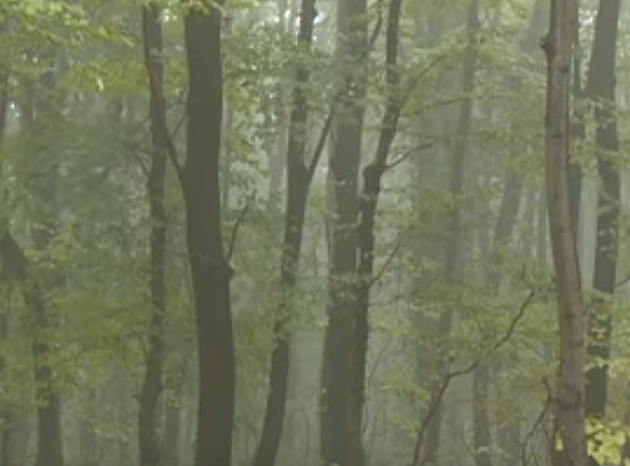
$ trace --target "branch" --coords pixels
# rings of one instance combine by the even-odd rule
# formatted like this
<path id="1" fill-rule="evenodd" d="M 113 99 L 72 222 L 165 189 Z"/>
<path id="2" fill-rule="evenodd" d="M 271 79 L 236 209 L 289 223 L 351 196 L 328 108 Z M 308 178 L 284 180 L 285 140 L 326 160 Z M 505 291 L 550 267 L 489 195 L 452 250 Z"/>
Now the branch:
<path id="1" fill-rule="evenodd" d="M 377 21 L 373 30 L 370 36 L 368 44 L 370 45 L 368 51 L 373 50 L 375 43 L 379 36 L 382 29 L 383 21 L 383 6 L 384 2 L 383 0 L 379 0 L 377 7 L 378 9 L 378 14 Z"/>
<path id="2" fill-rule="evenodd" d="M 247 201 L 241 210 L 236 220 L 231 232 L 230 239 L 227 256 L 227 261 L 229 262 L 233 254 L 238 234 L 240 227 L 243 222 L 250 207 L 256 195 L 255 191 L 252 192 Z"/>
<path id="3" fill-rule="evenodd" d="M 148 176 L 149 172 L 149 168 L 145 162 L 140 154 L 141 149 L 140 149 L 133 147 L 129 147 L 129 150 L 132 157 L 137 163 L 143 175 Z M 146 152 L 142 150 L 142 152 Z"/>
<path id="4" fill-rule="evenodd" d="M 405 91 L 402 95 L 401 102 L 407 102 L 410 94 L 420 82 L 422 78 L 428 74 L 435 67 L 446 59 L 446 55 L 440 55 L 419 72 L 411 81 L 409 85 Z M 401 105 L 402 110 L 403 105 Z"/>
<path id="5" fill-rule="evenodd" d="M 551 388 L 547 380 L 543 379 L 543 383 L 547 391 L 547 395 L 542 408 L 539 414 L 524 438 L 523 443 L 521 446 L 521 460 L 522 466 L 527 466 L 527 451 L 526 453 L 527 446 L 533 436 L 541 427 L 549 410 L 553 400 L 553 396 Z"/>
<path id="6" fill-rule="evenodd" d="M 390 253 L 382 266 L 369 282 L 368 284 L 368 288 L 371 288 L 374 284 L 380 280 L 393 260 L 404 243 L 405 240 L 408 236 L 413 227 L 409 226 L 403 233 Z"/>
<path id="7" fill-rule="evenodd" d="M 338 106 L 338 102 L 343 94 L 340 90 L 336 95 L 334 102 L 327 116 L 315 149 L 313 155 L 307 168 L 307 177 L 308 183 L 310 183 L 314 175 L 317 166 L 322 155 L 326 140 L 330 132 L 332 126 L 332 122 Z M 370 36 L 367 53 L 374 49 L 374 45 L 381 31 L 383 22 L 382 8 L 383 4 L 383 0 L 379 0 L 379 12 L 377 22 Z"/>
<path id="8" fill-rule="evenodd" d="M 387 170 L 394 168 L 407 159 L 417 151 L 421 151 L 433 147 L 433 143 L 426 143 L 416 147 L 412 148 L 402 155 L 399 159 L 392 162 L 386 165 L 385 168 Z"/>
<path id="9" fill-rule="evenodd" d="M 630 275 L 629 275 L 624 278 L 616 283 L 615 284 L 615 288 L 621 287 L 629 282 L 630 282 Z"/>
<path id="10" fill-rule="evenodd" d="M 170 160 L 176 173 L 179 182 L 182 189 L 184 188 L 184 178 L 182 165 L 179 160 L 178 155 L 171 136 L 166 134 L 167 153 Z M 177 127 L 173 134 L 174 134 L 178 131 L 179 127 Z M 179 121 L 182 122 L 185 120 L 185 116 Z"/>
<path id="11" fill-rule="evenodd" d="M 321 131 L 319 139 L 316 147 L 307 169 L 307 184 L 310 185 L 314 175 L 317 166 L 322 155 L 326 140 L 330 132 L 334 115 L 336 110 L 336 103 L 331 109 L 328 114 L 324 125 Z"/>
<path id="12" fill-rule="evenodd" d="M 526 310 L 533 301 L 536 295 L 534 288 L 530 285 L 530 291 L 524 302 L 521 305 L 517 313 L 510 323 L 504 335 L 498 341 L 476 360 L 471 363 L 467 366 L 450 372 L 445 375 L 430 403 L 429 408 L 421 423 L 417 436 L 414 448 L 412 466 L 417 466 L 419 463 L 420 451 L 425 434 L 431 420 L 439 408 L 445 393 L 452 380 L 458 377 L 470 374 L 511 338 L 518 324 L 524 316 Z"/>

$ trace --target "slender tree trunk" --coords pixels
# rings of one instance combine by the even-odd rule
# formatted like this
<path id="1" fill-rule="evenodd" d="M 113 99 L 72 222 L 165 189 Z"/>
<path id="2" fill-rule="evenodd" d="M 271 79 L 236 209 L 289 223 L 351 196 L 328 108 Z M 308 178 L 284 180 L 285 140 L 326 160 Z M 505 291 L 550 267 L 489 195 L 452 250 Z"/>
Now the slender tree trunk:
<path id="1" fill-rule="evenodd" d="M 570 147 L 570 84 L 571 55 L 574 35 L 576 5 L 574 0 L 551 0 L 550 30 L 544 44 L 548 65 L 545 149 L 546 159 L 546 190 L 553 258 L 558 297 L 558 313 L 560 332 L 560 378 L 556 403 L 556 414 L 563 445 L 560 466 L 586 466 L 586 449 L 584 403 L 585 338 L 578 256 L 572 228 L 568 182 L 568 170 Z"/>
<path id="2" fill-rule="evenodd" d="M 199 398 L 195 466 L 227 466 L 231 465 L 235 396 L 235 362 L 230 293 L 231 268 L 224 248 L 221 226 L 221 194 L 219 182 L 219 167 L 223 97 L 223 84 L 221 30 L 221 7 L 213 2 L 204 2 L 204 9 L 193 4 L 185 14 L 185 38 L 189 79 L 187 156 L 181 171 L 186 212 L 188 253 L 190 262 L 197 326 L 199 373 Z"/>
<path id="3" fill-rule="evenodd" d="M 151 221 L 150 248 L 151 263 L 149 283 L 152 308 L 145 365 L 145 372 L 139 400 L 138 423 L 138 442 L 140 466 L 157 466 L 160 462 L 160 442 L 157 430 L 157 410 L 160 394 L 162 390 L 164 347 L 164 316 L 166 308 L 166 267 L 165 260 L 167 233 L 165 201 L 165 183 L 168 143 L 168 133 L 163 85 L 164 77 L 164 69 L 162 59 L 162 28 L 160 16 L 160 7 L 155 3 L 148 3 L 142 8 L 144 43 L 144 57 L 149 81 L 150 99 L 150 116 L 152 147 L 152 160 L 147 182 Z"/>
<path id="4" fill-rule="evenodd" d="M 350 369 L 351 369 L 349 422 L 347 433 L 349 452 L 346 464 L 360 466 L 365 463 L 362 441 L 363 414 L 365 401 L 365 376 L 368 336 L 368 323 L 369 295 L 374 275 L 375 231 L 376 215 L 381 187 L 381 179 L 387 167 L 387 162 L 397 131 L 399 121 L 404 102 L 401 96 L 399 71 L 396 69 L 398 62 L 399 35 L 402 0 L 391 0 L 388 12 L 386 38 L 386 82 L 388 94 L 387 102 L 381 125 L 376 154 L 373 159 L 365 168 L 363 172 L 364 181 L 360 203 L 357 242 L 359 252 L 357 273 L 356 320 L 351 340 L 353 344 Z"/>
<path id="5" fill-rule="evenodd" d="M 615 103 L 616 42 L 619 18 L 620 0 L 600 0 L 589 72 L 587 90 L 595 105 L 597 158 L 598 171 L 601 182 L 597 206 L 597 227 L 595 261 L 594 288 L 601 293 L 589 314 L 588 327 L 588 356 L 598 363 L 590 367 L 586 374 L 586 415 L 590 418 L 604 418 L 606 410 L 608 385 L 608 362 L 610 358 L 613 319 L 611 301 L 602 296 L 614 294 L 616 284 L 620 199 L 620 178 L 613 154 L 618 154 L 619 146 L 616 122 Z M 591 464 L 598 464 L 592 457 Z"/>
<path id="6" fill-rule="evenodd" d="M 275 344 L 272 351 L 269 378 L 269 388 L 262 432 L 253 463 L 254 466 L 274 466 L 284 426 L 290 358 L 290 338 L 288 325 L 292 314 L 292 297 L 297 279 L 297 270 L 302 242 L 302 238 L 308 193 L 319 155 L 315 154 L 310 163 L 306 160 L 308 127 L 308 103 L 306 89 L 309 79 L 309 70 L 304 64 L 300 63 L 297 67 L 289 129 L 287 155 L 287 190 L 281 274 L 282 297 L 274 325 Z M 298 47 L 304 48 L 306 52 L 310 50 L 313 38 L 313 27 L 315 16 L 315 0 L 303 0 L 300 15 L 300 25 L 298 37 Z"/>
<path id="7" fill-rule="evenodd" d="M 352 340 L 356 318 L 356 303 L 354 290 L 356 285 L 357 250 L 356 227 L 359 203 L 358 194 L 358 176 L 361 158 L 363 123 L 365 110 L 367 37 L 366 0 L 339 0 L 337 4 L 337 55 L 343 67 L 342 88 L 338 99 L 339 104 L 332 134 L 333 147 L 329 163 L 333 213 L 331 246 L 330 253 L 328 323 L 325 335 L 322 374 L 320 433 L 321 453 L 324 465 L 357 466 L 348 463 L 351 446 L 348 442 L 352 439 L 351 400 L 353 366 L 352 356 L 354 351 Z"/>

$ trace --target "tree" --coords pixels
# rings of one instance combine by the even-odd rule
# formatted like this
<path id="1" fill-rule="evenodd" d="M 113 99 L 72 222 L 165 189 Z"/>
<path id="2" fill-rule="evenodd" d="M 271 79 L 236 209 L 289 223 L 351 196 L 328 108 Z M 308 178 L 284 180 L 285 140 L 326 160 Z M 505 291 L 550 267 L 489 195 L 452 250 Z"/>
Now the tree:
<path id="1" fill-rule="evenodd" d="M 361 466 L 361 461 L 352 450 L 360 445 L 357 441 L 356 425 L 351 421 L 351 407 L 353 403 L 361 403 L 360 399 L 353 400 L 352 385 L 354 367 L 360 366 L 361 362 L 353 359 L 355 350 L 353 341 L 357 319 L 357 305 L 355 289 L 357 278 L 357 236 L 356 225 L 359 211 L 358 180 L 361 159 L 367 75 L 366 62 L 368 50 L 366 0 L 342 0 L 337 3 L 336 55 L 341 66 L 340 87 L 337 108 L 331 134 L 332 145 L 329 163 L 329 175 L 332 212 L 329 258 L 329 291 L 328 320 L 323 351 L 320 426 L 321 455 L 326 466 L 336 463 L 342 466 Z"/>
<path id="2" fill-rule="evenodd" d="M 152 309 L 146 354 L 146 368 L 139 398 L 138 423 L 138 438 L 140 466 L 154 466 L 160 463 L 160 444 L 157 429 L 157 409 L 160 394 L 163 388 L 164 334 L 164 321 L 166 309 L 166 265 L 165 261 L 167 233 L 165 199 L 165 184 L 167 155 L 170 145 L 166 115 L 166 105 L 164 93 L 164 75 L 162 38 L 161 9 L 157 3 L 148 3 L 143 6 L 142 13 L 145 64 L 149 81 L 150 101 L 151 139 L 152 143 L 151 162 L 147 182 L 151 226 L 150 251 L 151 262 L 149 283 Z"/>
<path id="3" fill-rule="evenodd" d="M 292 105 L 288 132 L 287 163 L 287 183 L 284 233 L 282 245 L 281 274 L 282 297 L 274 324 L 274 346 L 272 351 L 269 375 L 269 390 L 265 409 L 263 429 L 253 462 L 253 466 L 274 466 L 284 425 L 290 358 L 290 330 L 289 325 L 293 311 L 294 292 L 297 281 L 298 265 L 301 250 L 308 195 L 313 176 L 323 149 L 324 140 L 329 128 L 330 118 L 325 123 L 320 140 L 311 159 L 307 160 L 308 116 L 308 102 L 306 89 L 309 82 L 309 71 L 306 64 L 300 59 L 296 65 Z M 300 22 L 297 47 L 307 54 L 312 46 L 314 20 L 316 15 L 315 0 L 303 0 L 300 12 Z"/>
<path id="4" fill-rule="evenodd" d="M 568 180 L 568 171 L 570 144 L 569 123 L 570 93 L 569 89 L 571 54 L 574 37 L 575 17 L 573 0 L 553 0 L 551 4 L 550 25 L 549 33 L 543 44 L 547 59 L 547 95 L 545 129 L 546 185 L 550 232 L 558 300 L 558 315 L 560 331 L 560 374 L 555 413 L 563 442 L 561 460 L 563 466 L 584 466 L 586 459 L 585 423 L 584 414 L 584 371 L 585 367 L 584 324 L 578 256 L 572 228 Z"/>
<path id="5" fill-rule="evenodd" d="M 359 206 L 359 219 L 357 229 L 358 260 L 355 289 L 357 306 L 355 319 L 350 340 L 352 341 L 351 357 L 349 422 L 348 431 L 349 450 L 348 465 L 362 465 L 365 461 L 365 456 L 362 436 L 365 404 L 366 369 L 369 331 L 368 326 L 368 314 L 370 302 L 370 289 L 374 282 L 375 236 L 375 228 L 378 204 L 381 190 L 381 179 L 386 170 L 391 148 L 395 139 L 404 104 L 404 93 L 401 89 L 401 80 L 398 65 L 402 0 L 391 0 L 388 10 L 387 19 L 385 53 L 386 104 L 381 123 L 376 152 L 373 158 L 363 170 L 363 183 Z"/>
<path id="6" fill-rule="evenodd" d="M 187 104 L 187 147 L 185 163 L 181 168 L 181 175 L 186 213 L 187 241 L 196 314 L 199 369 L 199 399 L 195 466 L 225 466 L 231 464 L 235 397 L 235 360 L 231 310 L 230 283 L 232 272 L 223 242 L 221 224 L 221 193 L 219 183 L 219 164 L 223 99 L 223 81 L 221 27 L 222 21 L 221 6 L 209 1 L 192 3 L 186 11 L 185 32 L 189 86 Z"/>

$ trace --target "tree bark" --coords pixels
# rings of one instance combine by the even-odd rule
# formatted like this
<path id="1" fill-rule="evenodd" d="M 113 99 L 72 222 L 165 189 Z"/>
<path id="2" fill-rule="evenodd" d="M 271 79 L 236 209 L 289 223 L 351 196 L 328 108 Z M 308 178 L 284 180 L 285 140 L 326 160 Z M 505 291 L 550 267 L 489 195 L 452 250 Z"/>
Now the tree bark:
<path id="1" fill-rule="evenodd" d="M 584 404 L 584 381 L 585 359 L 584 324 L 579 266 L 575 238 L 573 234 L 568 183 L 568 170 L 570 147 L 570 79 L 571 57 L 574 34 L 576 5 L 574 0 L 552 0 L 549 33 L 543 44 L 547 59 L 547 92 L 545 138 L 546 172 L 546 191 L 553 259 L 558 298 L 558 313 L 560 332 L 560 377 L 556 402 L 556 414 L 563 444 L 561 459 L 562 466 L 586 466 L 586 450 Z"/>
<path id="2" fill-rule="evenodd" d="M 332 233 L 330 254 L 328 324 L 326 328 L 322 369 L 322 380 L 320 420 L 320 442 L 322 459 L 325 466 L 335 463 L 341 466 L 361 466 L 349 464 L 351 429 L 351 384 L 353 346 L 352 340 L 356 318 L 357 242 L 356 224 L 358 217 L 358 178 L 361 156 L 367 73 L 366 62 L 368 47 L 367 39 L 366 0 L 339 0 L 337 4 L 337 56 L 343 65 L 342 88 L 338 98 L 338 105 L 332 133 L 333 145 L 329 163 L 332 200 Z"/>
<path id="3" fill-rule="evenodd" d="M 199 371 L 199 398 L 195 466 L 227 466 L 231 465 L 235 396 L 235 360 L 231 308 L 230 283 L 232 272 L 223 242 L 221 226 L 221 194 L 219 182 L 219 167 L 223 97 L 222 47 L 221 40 L 221 6 L 208 1 L 194 3 L 185 14 L 185 38 L 189 81 L 187 133 L 187 153 L 182 173 L 187 229 L 187 242 L 191 271 L 197 328 Z"/>
<path id="4" fill-rule="evenodd" d="M 151 164 L 147 182 L 147 186 L 150 208 L 151 231 L 150 236 L 150 253 L 151 261 L 149 283 L 151 302 L 151 315 L 145 364 L 145 373 L 139 398 L 138 423 L 138 441 L 140 466 L 158 466 L 160 462 L 160 442 L 157 430 L 157 410 L 160 394 L 162 390 L 164 347 L 164 319 L 166 308 L 166 267 L 165 260 L 167 233 L 165 199 L 165 184 L 168 142 L 169 138 L 165 106 L 164 85 L 164 70 L 162 58 L 162 29 L 160 15 L 160 7 L 155 3 L 147 3 L 142 7 L 145 64 L 149 83 L 151 139 L 152 143 Z"/>

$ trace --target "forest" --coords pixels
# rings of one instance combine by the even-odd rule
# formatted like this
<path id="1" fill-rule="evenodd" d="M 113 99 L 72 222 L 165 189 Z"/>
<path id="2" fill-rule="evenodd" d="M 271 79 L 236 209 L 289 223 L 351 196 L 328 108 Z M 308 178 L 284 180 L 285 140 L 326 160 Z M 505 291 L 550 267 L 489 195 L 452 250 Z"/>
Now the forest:
<path id="1" fill-rule="evenodd" d="M 626 152 L 630 143 L 630 11 L 617 0 L 0 0 L 0 466 L 630 466 L 630 293 L 630 230 Z"/>

